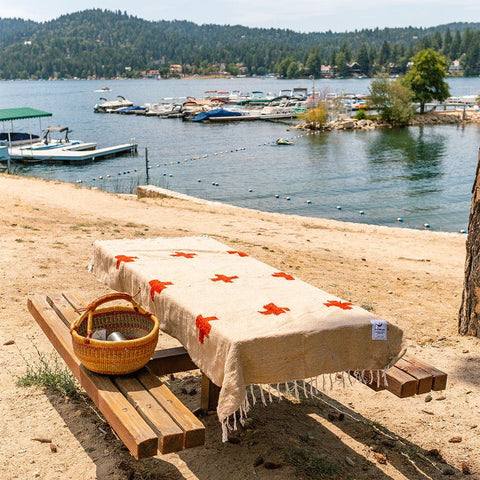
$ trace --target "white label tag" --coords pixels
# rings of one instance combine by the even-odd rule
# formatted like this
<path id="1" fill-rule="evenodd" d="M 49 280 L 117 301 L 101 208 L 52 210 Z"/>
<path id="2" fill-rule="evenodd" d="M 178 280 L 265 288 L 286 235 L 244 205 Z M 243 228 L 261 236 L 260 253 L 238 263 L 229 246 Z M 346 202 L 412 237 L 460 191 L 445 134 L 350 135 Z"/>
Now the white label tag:
<path id="1" fill-rule="evenodd" d="M 372 340 L 387 340 L 387 322 L 384 320 L 377 319 L 373 319 L 371 320 L 372 328 Z"/>

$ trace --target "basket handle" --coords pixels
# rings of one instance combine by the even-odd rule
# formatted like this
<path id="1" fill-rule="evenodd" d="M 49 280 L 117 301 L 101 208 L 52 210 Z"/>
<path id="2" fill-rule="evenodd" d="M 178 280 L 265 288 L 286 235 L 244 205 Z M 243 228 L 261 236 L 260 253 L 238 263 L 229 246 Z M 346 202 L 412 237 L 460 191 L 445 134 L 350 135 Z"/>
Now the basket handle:
<path id="1" fill-rule="evenodd" d="M 85 318 L 88 315 L 87 328 L 87 333 L 86 338 L 87 342 L 88 342 L 92 333 L 93 315 L 94 311 L 102 304 L 117 300 L 123 300 L 127 301 L 131 303 L 134 309 L 142 314 L 148 314 L 150 313 L 143 308 L 134 300 L 132 296 L 126 293 L 121 293 L 117 292 L 117 293 L 108 294 L 103 296 L 92 302 L 88 305 L 84 313 L 77 319 L 73 322 L 69 331 L 76 330 Z"/>

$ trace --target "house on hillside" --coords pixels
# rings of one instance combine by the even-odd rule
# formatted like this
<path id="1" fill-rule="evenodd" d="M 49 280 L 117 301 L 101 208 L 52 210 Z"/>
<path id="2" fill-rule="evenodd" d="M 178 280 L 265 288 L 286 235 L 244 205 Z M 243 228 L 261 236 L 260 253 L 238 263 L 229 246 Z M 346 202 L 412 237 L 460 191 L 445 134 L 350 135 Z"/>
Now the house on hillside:
<path id="1" fill-rule="evenodd" d="M 336 73 L 336 68 L 335 66 L 327 65 L 321 65 L 321 76 L 325 78 L 331 78 L 335 77 Z"/>
<path id="2" fill-rule="evenodd" d="M 458 59 L 452 61 L 447 70 L 450 75 L 455 76 L 459 76 L 463 75 L 464 71 L 463 67 Z"/>
<path id="3" fill-rule="evenodd" d="M 154 70 L 142 71 L 141 74 L 144 79 L 156 79 L 160 77 L 160 73 L 158 69 Z"/>
<path id="4" fill-rule="evenodd" d="M 171 64 L 170 67 L 170 73 L 173 74 L 182 74 L 183 71 L 182 66 L 183 65 L 175 64 Z"/>

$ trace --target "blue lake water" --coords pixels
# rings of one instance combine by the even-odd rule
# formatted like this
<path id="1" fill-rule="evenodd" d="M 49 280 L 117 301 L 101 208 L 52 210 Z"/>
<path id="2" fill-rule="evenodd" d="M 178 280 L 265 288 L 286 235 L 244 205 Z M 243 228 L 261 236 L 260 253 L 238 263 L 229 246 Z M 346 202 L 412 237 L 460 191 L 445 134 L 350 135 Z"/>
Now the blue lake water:
<path id="1" fill-rule="evenodd" d="M 108 191 L 133 192 L 137 184 L 145 184 L 146 176 L 144 151 L 147 147 L 150 162 L 149 183 L 203 198 L 261 210 L 399 227 L 420 228 L 427 222 L 433 230 L 458 231 L 467 227 L 471 192 L 480 146 L 480 125 L 452 126 L 448 125 L 362 132 L 332 132 L 308 136 L 283 124 L 264 122 L 210 125 L 147 117 L 93 114 L 93 106 L 101 96 L 111 99 L 120 94 L 139 104 L 157 102 L 164 98 L 183 96 L 202 96 L 205 90 L 277 91 L 298 86 L 312 88 L 312 82 L 304 80 L 244 79 L 62 81 L 29 81 L 0 82 L 0 108 L 28 106 L 53 112 L 53 119 L 42 119 L 42 127 L 52 124 L 66 124 L 73 130 L 71 138 L 98 142 L 99 147 L 128 142 L 132 137 L 140 144 L 138 157 L 119 157 L 85 165 L 44 165 L 16 166 L 14 173 L 73 182 L 81 180 L 83 185 L 94 186 Z M 367 93 L 370 80 L 315 80 L 315 90 L 342 93 Z M 480 93 L 480 78 L 450 79 L 452 96 Z M 14 123 L 15 130 L 39 130 L 39 120 Z M 295 146 L 275 146 L 274 142 L 277 137 L 291 138 Z M 113 92 L 99 93 L 94 91 L 108 85 Z M 405 219 L 402 225 L 396 221 L 398 217 Z"/>

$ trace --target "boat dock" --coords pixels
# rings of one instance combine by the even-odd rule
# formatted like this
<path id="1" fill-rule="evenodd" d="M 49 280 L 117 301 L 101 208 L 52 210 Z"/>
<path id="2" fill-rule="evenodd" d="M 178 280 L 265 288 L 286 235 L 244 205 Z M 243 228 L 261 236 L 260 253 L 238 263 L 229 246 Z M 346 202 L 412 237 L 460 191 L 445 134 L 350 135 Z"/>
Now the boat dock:
<path id="1" fill-rule="evenodd" d="M 46 151 L 37 150 L 35 151 L 18 147 L 12 147 L 10 150 L 10 158 L 16 161 L 26 163 L 51 163 L 78 164 L 87 163 L 106 158 L 126 154 L 136 153 L 138 145 L 133 141 L 130 143 L 97 149 L 80 151 L 71 151 L 67 149 L 54 149 Z"/>

